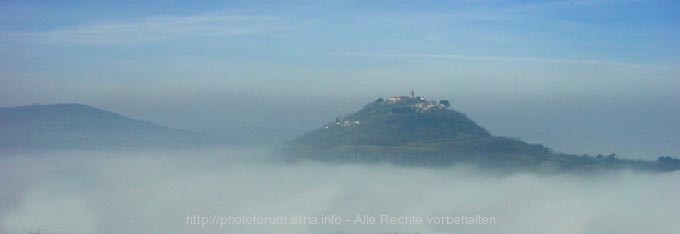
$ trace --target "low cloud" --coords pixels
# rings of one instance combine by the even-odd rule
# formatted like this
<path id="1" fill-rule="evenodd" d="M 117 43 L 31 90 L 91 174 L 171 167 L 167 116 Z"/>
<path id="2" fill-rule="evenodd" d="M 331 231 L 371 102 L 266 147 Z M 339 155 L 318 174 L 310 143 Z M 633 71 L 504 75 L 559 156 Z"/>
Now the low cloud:
<path id="1" fill-rule="evenodd" d="M 654 174 L 640 174 L 625 172 L 594 176 L 576 175 L 548 175 L 520 174 L 500 176 L 463 166 L 445 169 L 407 168 L 388 165 L 333 165 L 310 162 L 286 163 L 266 149 L 238 148 L 219 148 L 193 151 L 60 152 L 37 156 L 5 156 L 0 159 L 0 183 L 2 187 L 0 213 L 3 233 L 28 233 L 32 231 L 47 233 L 334 233 L 386 232 L 463 233 L 678 233 L 680 226 L 675 220 L 680 209 L 678 182 L 680 173 Z M 188 218 L 195 215 L 211 218 L 215 216 L 305 217 L 342 216 L 342 225 L 213 225 L 187 224 Z M 429 225 L 395 225 L 379 224 L 381 215 L 426 217 L 459 216 L 483 216 L 495 218 L 496 225 Z M 358 214 L 376 217 L 378 224 L 352 224 Z"/>

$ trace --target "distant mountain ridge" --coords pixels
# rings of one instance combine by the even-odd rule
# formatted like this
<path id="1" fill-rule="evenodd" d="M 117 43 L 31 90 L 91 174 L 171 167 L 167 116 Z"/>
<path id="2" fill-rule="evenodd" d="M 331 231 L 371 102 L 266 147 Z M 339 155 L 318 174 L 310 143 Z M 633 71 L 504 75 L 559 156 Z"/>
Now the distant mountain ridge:
<path id="1" fill-rule="evenodd" d="M 59 149 L 107 149 L 160 147 L 167 148 L 188 147 L 211 144 L 218 144 L 219 140 L 205 135 L 168 127 L 126 117 L 122 115 L 81 104 L 67 104 L 37 105 L 0 108 L 0 150 L 36 150 Z"/>
<path id="2" fill-rule="evenodd" d="M 629 169 L 651 171 L 664 171 L 680 169 L 680 160 L 664 156 L 655 162 L 616 159 L 615 155 L 593 157 L 585 155 L 579 156 L 554 152 L 540 144 L 529 144 L 517 139 L 494 136 L 462 113 L 451 109 L 449 100 L 430 101 L 422 97 L 415 97 L 412 92 L 411 96 L 398 96 L 378 99 L 365 105 L 361 110 L 348 115 L 342 116 L 318 129 L 293 140 L 283 151 L 295 158 L 303 158 L 326 161 L 343 162 L 388 162 L 406 165 L 449 166 L 458 163 L 464 163 L 504 170 L 569 171 L 577 170 L 590 171 L 605 169 Z"/>

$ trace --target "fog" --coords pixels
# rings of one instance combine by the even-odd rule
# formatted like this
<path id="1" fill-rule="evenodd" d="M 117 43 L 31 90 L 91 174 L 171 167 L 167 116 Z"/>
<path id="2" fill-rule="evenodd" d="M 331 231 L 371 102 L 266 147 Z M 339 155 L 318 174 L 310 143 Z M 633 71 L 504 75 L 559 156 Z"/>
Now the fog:
<path id="1" fill-rule="evenodd" d="M 679 181 L 680 173 L 646 174 L 623 172 L 593 176 L 579 175 L 543 175 L 527 174 L 499 175 L 464 166 L 442 169 L 413 168 L 388 165 L 328 164 L 313 162 L 285 162 L 269 148 L 222 147 L 198 150 L 166 151 L 120 151 L 116 152 L 66 151 L 32 155 L 6 155 L 0 158 L 0 207 L 1 233 L 217 233 L 357 233 L 364 232 L 484 233 L 679 233 L 680 224 L 675 221 L 680 213 Z M 187 224 L 195 214 L 213 219 L 213 216 L 305 217 L 342 216 L 342 224 L 273 224 L 225 224 Z M 454 224 L 430 225 L 425 218 L 447 216 L 471 216 L 495 217 L 495 224 Z M 380 224 L 380 215 L 422 217 L 423 224 L 398 225 Z M 353 224 L 357 215 L 368 215 L 376 218 L 377 224 Z"/>

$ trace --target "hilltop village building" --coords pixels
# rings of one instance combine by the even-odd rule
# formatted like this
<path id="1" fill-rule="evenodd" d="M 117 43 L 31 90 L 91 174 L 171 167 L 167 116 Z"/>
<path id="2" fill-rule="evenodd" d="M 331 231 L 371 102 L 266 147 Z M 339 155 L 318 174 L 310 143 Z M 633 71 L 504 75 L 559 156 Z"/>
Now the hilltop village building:
<path id="1" fill-rule="evenodd" d="M 410 96 L 394 96 L 383 99 L 384 98 L 379 98 L 374 102 L 369 104 L 366 108 L 370 108 L 387 105 L 391 105 L 408 104 L 414 111 L 422 113 L 434 111 L 438 111 L 447 109 L 450 105 L 448 100 L 440 100 L 439 102 L 426 100 L 425 97 L 419 96 L 415 96 L 413 91 L 411 91 Z M 340 116 L 336 118 L 335 125 L 341 127 L 348 127 L 358 125 L 362 123 L 358 120 L 351 120 L 351 115 L 347 116 Z M 331 125 L 327 125 L 323 128 L 329 128 Z"/>
<path id="2" fill-rule="evenodd" d="M 427 112 L 435 110 L 443 110 L 449 107 L 449 100 L 441 100 L 437 103 L 436 101 L 428 101 L 422 96 L 415 96 L 413 91 L 411 91 L 411 96 L 395 96 L 385 99 L 385 104 L 397 104 L 402 102 L 411 101 L 415 101 L 416 103 L 412 105 L 413 109 L 419 112 Z"/>

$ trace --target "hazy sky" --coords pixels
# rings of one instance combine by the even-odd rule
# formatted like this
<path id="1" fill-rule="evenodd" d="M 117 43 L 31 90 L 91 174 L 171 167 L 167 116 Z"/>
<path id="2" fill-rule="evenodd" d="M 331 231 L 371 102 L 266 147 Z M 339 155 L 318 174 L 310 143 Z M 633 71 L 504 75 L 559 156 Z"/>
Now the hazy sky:
<path id="1" fill-rule="evenodd" d="M 594 1 L 390 1 L 326 1 L 313 3 L 301 1 L 227 1 L 223 2 L 171 1 L 1 1 L 0 6 L 0 107 L 40 103 L 80 102 L 142 119 L 182 128 L 230 128 L 248 126 L 279 128 L 294 135 L 317 127 L 338 114 L 354 110 L 377 97 L 405 94 L 412 90 L 427 97 L 450 99 L 455 108 L 464 112 L 494 133 L 543 143 L 560 151 L 579 153 L 616 153 L 630 157 L 654 157 L 664 154 L 680 156 L 680 42 L 680 2 L 674 1 Z"/>

